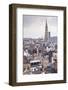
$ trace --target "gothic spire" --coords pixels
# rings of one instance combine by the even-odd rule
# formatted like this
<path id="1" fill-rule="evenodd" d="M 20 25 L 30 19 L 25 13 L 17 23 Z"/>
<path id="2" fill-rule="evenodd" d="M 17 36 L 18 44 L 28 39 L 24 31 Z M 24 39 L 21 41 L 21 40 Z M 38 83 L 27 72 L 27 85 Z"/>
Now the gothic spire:
<path id="1" fill-rule="evenodd" d="M 45 30 L 45 34 L 44 39 L 46 43 L 48 39 L 48 30 L 47 19 L 46 21 Z"/>

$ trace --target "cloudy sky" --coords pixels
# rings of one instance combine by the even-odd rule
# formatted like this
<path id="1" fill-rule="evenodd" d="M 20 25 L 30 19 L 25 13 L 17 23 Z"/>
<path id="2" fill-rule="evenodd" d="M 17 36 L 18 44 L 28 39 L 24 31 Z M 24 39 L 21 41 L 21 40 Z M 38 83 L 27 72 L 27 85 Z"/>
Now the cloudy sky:
<path id="1" fill-rule="evenodd" d="M 23 30 L 24 34 L 24 36 L 23 34 L 24 38 L 44 38 L 44 34 L 45 30 L 46 21 L 47 19 L 48 30 L 51 34 L 51 36 L 57 36 L 58 29 L 57 31 L 58 27 L 58 18 L 54 16 L 39 16 L 35 15 L 37 16 L 29 15 L 24 15 L 23 17 L 23 21 L 24 25 L 23 23 L 24 31 Z"/>

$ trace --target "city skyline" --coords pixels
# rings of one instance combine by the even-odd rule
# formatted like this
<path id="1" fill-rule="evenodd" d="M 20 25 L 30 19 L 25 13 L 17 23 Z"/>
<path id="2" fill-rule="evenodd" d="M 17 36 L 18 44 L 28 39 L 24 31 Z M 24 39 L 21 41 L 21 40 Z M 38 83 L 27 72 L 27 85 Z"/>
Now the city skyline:
<path id="1" fill-rule="evenodd" d="M 52 38 L 53 37 L 57 36 L 57 33 L 58 29 L 57 31 L 58 27 L 57 29 L 58 23 L 57 25 L 58 21 L 58 18 L 57 17 L 47 16 L 38 16 L 28 15 L 24 15 L 23 18 L 24 25 L 23 36 L 25 38 L 44 38 L 45 31 L 46 23 L 47 22 L 48 29 L 48 33 L 49 31 Z"/>

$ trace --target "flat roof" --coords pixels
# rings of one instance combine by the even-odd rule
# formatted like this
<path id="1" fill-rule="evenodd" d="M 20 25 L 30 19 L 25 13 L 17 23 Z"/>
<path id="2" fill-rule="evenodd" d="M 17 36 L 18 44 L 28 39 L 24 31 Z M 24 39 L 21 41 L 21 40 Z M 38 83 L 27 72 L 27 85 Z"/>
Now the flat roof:
<path id="1" fill-rule="evenodd" d="M 40 60 L 31 60 L 30 63 L 33 63 L 40 62 Z"/>

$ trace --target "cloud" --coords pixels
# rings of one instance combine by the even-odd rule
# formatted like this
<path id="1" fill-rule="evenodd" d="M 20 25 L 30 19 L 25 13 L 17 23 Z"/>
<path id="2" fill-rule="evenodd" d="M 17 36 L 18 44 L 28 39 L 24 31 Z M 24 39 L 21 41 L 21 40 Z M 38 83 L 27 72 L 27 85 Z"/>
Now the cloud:
<path id="1" fill-rule="evenodd" d="M 58 19 L 57 17 L 47 16 L 39 16 L 35 15 L 37 16 L 31 15 L 24 15 L 23 17 L 24 21 L 23 19 L 24 23 L 24 37 L 29 38 L 37 38 L 44 37 L 45 28 L 46 22 L 47 19 L 48 28 L 48 31 L 50 31 L 52 36 L 53 36 L 57 35 L 57 31 Z"/>

